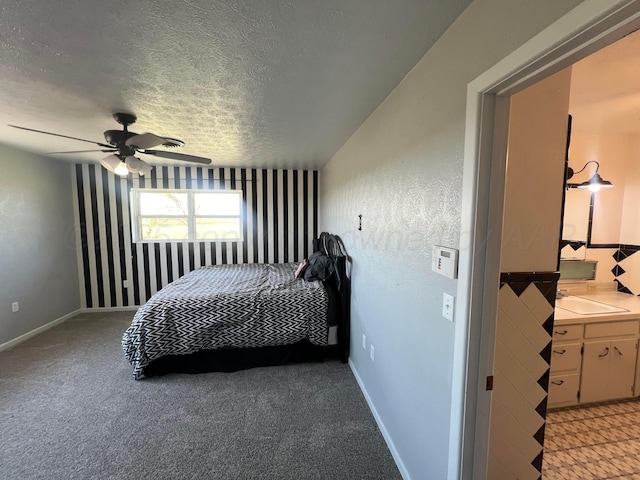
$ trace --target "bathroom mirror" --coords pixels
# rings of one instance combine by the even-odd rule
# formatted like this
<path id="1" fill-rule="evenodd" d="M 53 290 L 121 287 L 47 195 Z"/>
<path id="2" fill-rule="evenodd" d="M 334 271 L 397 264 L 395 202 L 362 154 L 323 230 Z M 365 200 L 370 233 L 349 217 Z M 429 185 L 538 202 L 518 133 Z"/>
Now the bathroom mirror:
<path id="1" fill-rule="evenodd" d="M 566 191 L 563 222 L 562 239 L 566 241 L 587 243 L 589 221 L 590 199 L 591 192 L 587 189 L 570 188 Z"/>
<path id="2" fill-rule="evenodd" d="M 590 210 L 591 192 L 587 189 L 570 188 L 566 191 L 562 232 L 562 240 L 565 245 L 562 249 L 560 253 L 561 258 L 573 260 L 584 260 L 586 256 L 586 246 L 588 242 Z"/>

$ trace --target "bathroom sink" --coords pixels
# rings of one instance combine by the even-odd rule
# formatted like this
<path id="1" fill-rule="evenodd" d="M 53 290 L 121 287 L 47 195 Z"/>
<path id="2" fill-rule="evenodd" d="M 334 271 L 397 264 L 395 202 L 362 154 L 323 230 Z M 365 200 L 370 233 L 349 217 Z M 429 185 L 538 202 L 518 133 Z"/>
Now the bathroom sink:
<path id="1" fill-rule="evenodd" d="M 575 313 L 584 315 L 623 312 L 627 312 L 628 310 L 576 296 L 568 296 L 556 300 L 556 307 Z"/>

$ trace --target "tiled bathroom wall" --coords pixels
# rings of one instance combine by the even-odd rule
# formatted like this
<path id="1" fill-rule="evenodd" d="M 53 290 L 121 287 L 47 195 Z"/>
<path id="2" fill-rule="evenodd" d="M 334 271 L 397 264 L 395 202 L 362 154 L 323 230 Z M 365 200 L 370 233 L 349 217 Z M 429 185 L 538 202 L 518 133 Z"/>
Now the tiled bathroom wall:
<path id="1" fill-rule="evenodd" d="M 539 272 L 523 273 L 501 273 L 496 330 L 496 342 L 488 475 L 490 479 L 504 478 L 539 479 L 542 471 L 543 451 L 551 350 L 551 341 L 558 274 L 553 272 Z"/>
<path id="2" fill-rule="evenodd" d="M 640 296 L 640 250 L 640 245 L 614 245 L 592 246 L 587 247 L 585 243 L 577 242 L 568 242 L 561 248 L 561 258 L 584 258 L 598 261 L 596 281 L 606 282 L 614 280 L 618 282 L 618 291 Z"/>

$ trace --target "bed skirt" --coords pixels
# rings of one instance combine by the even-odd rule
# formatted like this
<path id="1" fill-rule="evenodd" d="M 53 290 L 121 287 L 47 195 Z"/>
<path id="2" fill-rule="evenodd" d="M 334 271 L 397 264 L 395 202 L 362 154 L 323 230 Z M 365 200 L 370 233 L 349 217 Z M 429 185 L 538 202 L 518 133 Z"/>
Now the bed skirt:
<path id="1" fill-rule="evenodd" d="M 209 350 L 203 350 L 185 355 L 168 355 L 155 360 L 144 368 L 144 377 L 160 376 L 170 373 L 181 373 L 196 374 L 210 372 L 232 372 L 252 368 L 283 365 L 295 363 L 318 362 L 330 359 L 341 359 L 343 363 L 347 360 L 341 355 L 339 346 L 321 346 L 313 345 L 307 339 L 293 344 L 288 345 L 246 348 L 228 348 Z"/>

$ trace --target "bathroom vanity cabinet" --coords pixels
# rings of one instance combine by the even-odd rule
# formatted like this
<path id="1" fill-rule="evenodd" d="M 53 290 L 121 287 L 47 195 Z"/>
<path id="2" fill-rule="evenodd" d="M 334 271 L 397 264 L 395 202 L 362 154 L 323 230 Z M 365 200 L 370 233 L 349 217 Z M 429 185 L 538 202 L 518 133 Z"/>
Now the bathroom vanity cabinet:
<path id="1" fill-rule="evenodd" d="M 627 398 L 640 395 L 640 371 L 638 349 L 640 338 L 640 298 L 615 292 L 605 294 L 585 297 L 626 310 L 612 313 L 582 315 L 557 308 L 552 338 L 548 404 L 550 408 Z"/>
<path id="2" fill-rule="evenodd" d="M 587 403 L 623 398 L 633 396 L 634 380 L 636 367 L 638 338 L 614 338 L 609 340 L 599 340 L 585 341 L 583 355 L 583 372 L 580 390 L 580 401 Z"/>
<path id="3" fill-rule="evenodd" d="M 552 342 L 548 406 L 560 406 L 577 404 L 580 387 L 580 378 L 582 362 L 582 340 L 584 327 L 580 325 L 573 325 L 569 326 L 554 326 Z"/>

